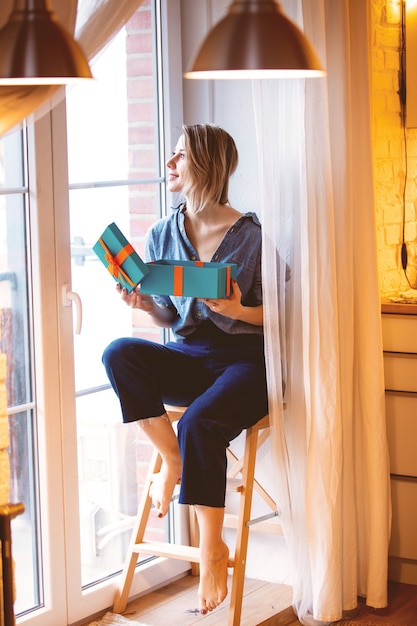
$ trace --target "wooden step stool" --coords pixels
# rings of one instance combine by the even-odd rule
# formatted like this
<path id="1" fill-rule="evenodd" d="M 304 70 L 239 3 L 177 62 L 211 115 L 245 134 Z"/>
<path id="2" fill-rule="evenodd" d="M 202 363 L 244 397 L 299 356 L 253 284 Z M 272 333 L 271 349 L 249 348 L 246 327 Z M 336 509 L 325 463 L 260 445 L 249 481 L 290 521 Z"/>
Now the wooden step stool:
<path id="1" fill-rule="evenodd" d="M 224 526 L 236 529 L 235 554 L 229 558 L 228 567 L 233 568 L 228 626 L 239 626 L 240 622 L 249 534 L 249 530 L 256 524 L 256 529 L 283 534 L 277 517 L 278 513 L 275 501 L 255 478 L 255 468 L 257 451 L 268 438 L 270 433 L 269 417 L 267 415 L 256 424 L 246 430 L 244 452 L 240 460 L 230 449 L 226 449 L 230 460 L 228 474 L 228 489 L 239 493 L 239 513 L 235 515 L 226 514 Z M 155 475 L 161 468 L 161 458 L 156 449 L 150 464 L 133 531 L 124 569 L 120 581 L 113 608 L 114 613 L 121 613 L 125 610 L 139 554 L 145 554 L 183 560 L 191 563 L 192 574 L 197 575 L 199 559 L 198 538 L 198 526 L 194 511 L 194 507 L 190 507 L 190 546 L 160 542 L 150 542 L 143 540 L 152 504 L 150 490 Z M 252 497 L 254 488 L 272 511 L 256 520 L 251 520 Z M 166 406 L 166 410 L 172 422 L 179 421 L 187 407 Z M 240 474 L 241 479 L 235 478 Z"/>

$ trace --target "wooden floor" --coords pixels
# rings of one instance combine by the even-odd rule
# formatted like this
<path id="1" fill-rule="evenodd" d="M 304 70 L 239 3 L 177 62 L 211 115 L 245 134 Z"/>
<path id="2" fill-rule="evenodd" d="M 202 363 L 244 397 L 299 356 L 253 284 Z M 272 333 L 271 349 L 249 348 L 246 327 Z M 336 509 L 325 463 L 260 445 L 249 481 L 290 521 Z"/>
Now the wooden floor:
<path id="1" fill-rule="evenodd" d="M 197 609 L 198 605 L 197 599 L 198 577 L 187 576 L 177 581 L 144 596 L 130 603 L 123 614 L 126 619 L 139 621 L 149 626 L 166 626 L 170 624 L 177 626 L 192 626 L 196 624 L 207 626 L 227 626 L 229 604 L 228 599 L 214 611 L 205 616 L 200 615 Z M 245 584 L 242 615 L 240 626 L 299 626 L 300 622 L 296 619 L 291 609 L 285 611 L 291 603 L 292 592 L 291 587 L 252 579 L 246 579 Z M 277 621 L 277 614 L 284 610 L 283 617 L 286 621 Z M 292 614 L 293 621 L 288 621 L 289 614 Z"/>
<path id="2" fill-rule="evenodd" d="M 123 615 L 127 619 L 132 621 L 132 626 L 138 621 L 149 626 L 192 626 L 196 624 L 207 626 L 227 626 L 229 604 L 227 599 L 218 609 L 206 616 L 201 616 L 196 609 L 198 578 L 188 576 L 130 603 Z M 255 580 L 245 579 L 245 585 L 242 618 L 240 626 L 301 626 L 290 605 L 292 593 L 291 587 Z M 363 626 L 373 624 L 392 626 L 417 626 L 417 586 L 391 582 L 388 587 L 388 606 L 384 609 L 374 609 L 367 607 L 363 599 L 359 601 L 358 608 L 347 621 L 333 622 L 334 626 L 342 626 L 347 623 L 351 626 Z"/>

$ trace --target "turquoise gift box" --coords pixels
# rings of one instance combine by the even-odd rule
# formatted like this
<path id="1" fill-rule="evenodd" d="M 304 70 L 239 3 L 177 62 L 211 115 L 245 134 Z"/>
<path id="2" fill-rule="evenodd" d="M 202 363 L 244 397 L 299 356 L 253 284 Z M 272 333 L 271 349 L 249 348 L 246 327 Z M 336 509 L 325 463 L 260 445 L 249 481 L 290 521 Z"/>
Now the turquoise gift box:
<path id="1" fill-rule="evenodd" d="M 105 266 L 116 281 L 130 293 L 141 281 L 145 275 L 149 272 L 149 268 L 143 261 L 114 222 L 113 221 L 104 231 L 99 239 L 94 245 L 92 249 Z"/>
<path id="2" fill-rule="evenodd" d="M 194 261 L 160 260 L 146 264 L 150 271 L 143 279 L 141 283 L 141 293 L 156 295 L 169 295 L 202 298 L 224 298 L 231 294 L 231 279 L 237 276 L 237 264 Z"/>
<path id="3" fill-rule="evenodd" d="M 231 292 L 231 279 L 237 277 L 237 264 L 194 261 L 170 260 L 160 260 L 144 263 L 115 223 L 111 223 L 105 230 L 92 249 L 106 267 L 115 280 L 130 292 L 140 283 L 141 293 L 152 295 L 170 295 L 203 298 L 220 298 L 227 297 Z"/>

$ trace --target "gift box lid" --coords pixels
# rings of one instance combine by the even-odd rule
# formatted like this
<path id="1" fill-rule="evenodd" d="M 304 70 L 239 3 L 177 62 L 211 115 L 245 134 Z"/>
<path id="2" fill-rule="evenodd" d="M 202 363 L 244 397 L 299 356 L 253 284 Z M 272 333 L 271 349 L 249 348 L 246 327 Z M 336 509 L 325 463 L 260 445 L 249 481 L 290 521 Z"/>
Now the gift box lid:
<path id="1" fill-rule="evenodd" d="M 129 292 L 133 290 L 149 272 L 148 265 L 142 261 L 140 257 L 115 223 L 109 224 L 93 247 L 92 249 L 105 266 L 109 272 L 118 283 Z"/>

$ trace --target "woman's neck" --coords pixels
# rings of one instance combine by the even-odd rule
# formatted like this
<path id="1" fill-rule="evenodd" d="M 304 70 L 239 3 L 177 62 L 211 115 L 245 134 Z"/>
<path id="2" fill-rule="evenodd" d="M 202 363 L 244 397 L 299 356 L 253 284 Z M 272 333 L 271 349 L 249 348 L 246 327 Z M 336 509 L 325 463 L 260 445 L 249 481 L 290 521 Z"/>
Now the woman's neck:
<path id="1" fill-rule="evenodd" d="M 187 201 L 185 208 L 185 214 L 189 219 L 207 223 L 216 222 L 223 219 L 226 213 L 230 211 L 235 211 L 228 205 L 223 205 L 216 203 L 207 204 L 201 207 L 198 207 Z"/>

